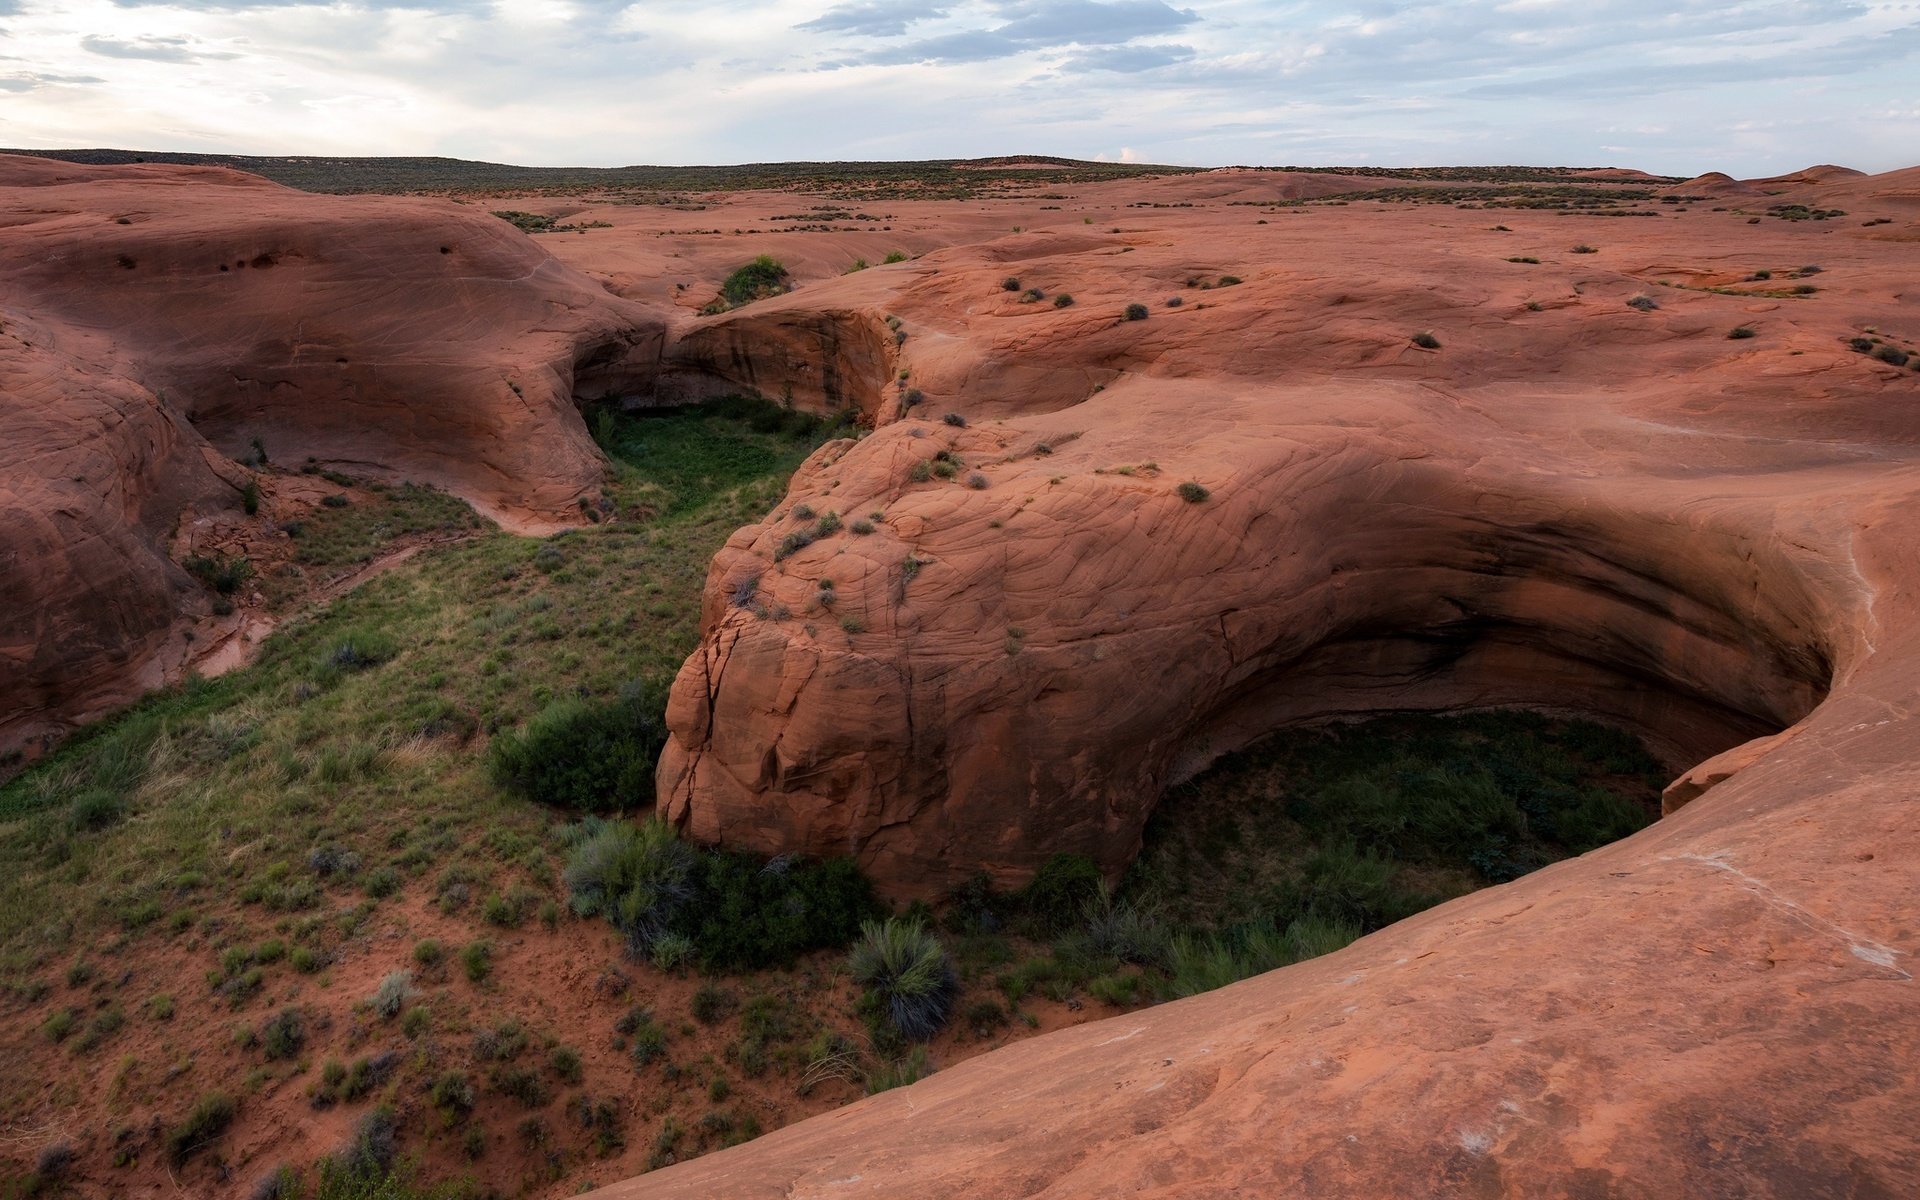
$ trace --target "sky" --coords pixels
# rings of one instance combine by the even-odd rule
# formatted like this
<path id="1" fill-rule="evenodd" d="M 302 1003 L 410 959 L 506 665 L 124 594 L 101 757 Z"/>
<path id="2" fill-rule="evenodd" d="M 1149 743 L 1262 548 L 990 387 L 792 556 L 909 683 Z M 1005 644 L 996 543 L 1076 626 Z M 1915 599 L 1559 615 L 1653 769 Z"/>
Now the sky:
<path id="1" fill-rule="evenodd" d="M 1684 176 L 1715 169 L 1748 178 L 1830 161 L 1872 172 L 1920 164 L 1920 0 L 1430 0 L 1426 3 L 1235 0 L 0 0 L 0 145 L 24 148 L 97 147 L 259 154 L 442 155 L 533 165 L 709 164 L 784 160 L 949 158 L 1025 153 L 1195 165 L 1619 165 Z"/>

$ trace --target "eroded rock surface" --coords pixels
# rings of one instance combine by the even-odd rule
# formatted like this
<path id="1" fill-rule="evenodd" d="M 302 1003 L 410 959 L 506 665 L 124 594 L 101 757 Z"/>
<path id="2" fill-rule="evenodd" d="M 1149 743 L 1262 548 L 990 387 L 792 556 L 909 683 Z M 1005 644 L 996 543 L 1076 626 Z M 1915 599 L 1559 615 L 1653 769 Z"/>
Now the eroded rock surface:
<path id="1" fill-rule="evenodd" d="M 1124 232 L 1041 231 L 931 253 L 865 286 L 909 331 L 898 361 L 927 400 L 865 440 L 828 446 L 796 476 L 786 504 L 730 542 L 708 580 L 705 643 L 679 676 L 661 774 L 662 811 L 695 835 L 759 849 L 852 853 L 899 894 L 930 894 L 984 866 L 1012 884 L 1061 848 L 1122 868 L 1163 785 L 1276 725 L 1379 710 L 1519 703 L 1598 713 L 1643 732 L 1679 773 L 1663 821 L 1624 842 L 1437 908 L 1321 958 L 1201 996 L 1018 1044 L 755 1142 L 605 1189 L 608 1200 L 725 1197 L 1893 1197 L 1920 1191 L 1920 1000 L 1914 790 L 1920 783 L 1920 372 L 1890 360 L 1919 340 L 1920 203 L 1910 171 L 1875 178 L 1823 167 L 1772 181 L 1707 181 L 1731 209 L 1603 221 L 1512 211 L 1210 208 L 1113 220 Z M 1846 208 L 1845 220 L 1747 222 L 1774 202 Z M 1000 290 L 1004 275 L 1077 300 L 1059 310 Z M 794 539 L 828 511 L 874 529 Z"/>
<path id="2" fill-rule="evenodd" d="M 276 463 L 318 462 L 362 474 L 437 483 L 507 524 L 537 528 L 580 518 L 576 502 L 599 486 L 603 463 L 574 407 L 574 395 L 621 394 L 649 382 L 659 357 L 662 322 L 556 261 L 535 243 L 482 209 L 441 201 L 307 195 L 224 169 L 150 166 L 90 167 L 0 155 L 0 410 L 7 436 L 0 440 L 0 581 L 0 751 L 72 726 L 176 676 L 192 656 L 185 630 L 208 612 L 211 598 L 167 557 L 172 530 L 195 511 L 238 508 L 247 473 L 233 459 L 264 451 Z"/>

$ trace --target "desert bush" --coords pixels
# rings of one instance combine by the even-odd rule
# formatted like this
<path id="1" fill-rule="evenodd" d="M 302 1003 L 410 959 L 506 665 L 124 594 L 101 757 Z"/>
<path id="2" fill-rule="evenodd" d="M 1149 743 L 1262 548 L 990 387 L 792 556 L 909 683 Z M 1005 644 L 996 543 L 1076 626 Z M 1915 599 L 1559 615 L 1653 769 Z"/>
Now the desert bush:
<path id="1" fill-rule="evenodd" d="M 227 1094 L 215 1091 L 202 1096 L 187 1116 L 167 1133 L 165 1143 L 170 1161 L 176 1168 L 185 1164 L 191 1157 L 214 1143 L 228 1128 L 236 1112 L 236 1104 Z"/>
<path id="2" fill-rule="evenodd" d="M 1890 344 L 1882 344 L 1873 351 L 1872 357 L 1895 367 L 1906 366 L 1909 356 L 1906 351 Z"/>
<path id="3" fill-rule="evenodd" d="M 629 687 L 614 701 L 563 700 L 547 708 L 520 731 L 497 734 L 489 749 L 489 769 L 496 783 L 534 802 L 585 812 L 606 812 L 649 807 L 654 799 L 654 764 L 665 738 L 662 701 L 645 689 Z"/>
<path id="4" fill-rule="evenodd" d="M 1576 254 L 1591 254 L 1599 252 L 1596 247 L 1582 243 L 1572 247 L 1570 252 Z"/>
<path id="5" fill-rule="evenodd" d="M 894 1030 L 911 1041 L 927 1041 L 946 1024 L 958 991 L 958 979 L 939 941 L 919 923 L 889 917 L 883 922 L 865 922 L 849 959 L 850 975 L 877 999 Z"/>
<path id="6" fill-rule="evenodd" d="M 1658 308 L 1659 304 L 1652 296 L 1645 293 L 1636 293 L 1625 302 L 1627 306 L 1643 312 L 1652 311 Z"/>
<path id="7" fill-rule="evenodd" d="M 398 1016 L 405 1004 L 415 994 L 410 971 L 396 970 L 385 975 L 368 1002 L 370 1009 L 383 1020 Z"/>
<path id="8" fill-rule="evenodd" d="M 549 1055 L 549 1064 L 556 1078 L 567 1084 L 578 1084 L 583 1077 L 582 1061 L 578 1052 L 569 1046 L 562 1045 L 554 1048 Z"/>
<path id="9" fill-rule="evenodd" d="M 461 951 L 461 960 L 464 973 L 470 982 L 478 984 L 487 979 L 492 970 L 493 945 L 491 941 L 484 939 L 479 939 L 467 944 Z"/>
<path id="10" fill-rule="evenodd" d="M 1020 281 L 1017 277 L 1009 276 L 1002 280 L 1001 286 L 1004 291 L 1013 292 L 1017 292 L 1021 290 L 1021 285 Z"/>
<path id="11" fill-rule="evenodd" d="M 1517 256 L 1506 258 L 1506 262 L 1517 264 L 1527 264 L 1538 265 L 1540 261 L 1537 257 L 1525 256 Z"/>
<path id="12" fill-rule="evenodd" d="M 849 531 L 856 535 L 868 535 L 874 532 L 875 526 L 873 522 L 864 518 L 858 518 L 849 525 Z"/>
<path id="13" fill-rule="evenodd" d="M 263 1025 L 260 1036 L 264 1052 L 269 1059 L 291 1059 L 298 1055 L 305 1042 L 304 1021 L 298 1009 L 284 1008 Z"/>
<path id="14" fill-rule="evenodd" d="M 907 261 L 909 257 L 904 251 L 899 250 L 895 250 L 890 252 L 883 258 L 883 264 L 889 265 L 901 262 Z"/>
<path id="15" fill-rule="evenodd" d="M 1137 303 L 1129 303 L 1123 311 L 1123 320 L 1131 322 L 1145 320 L 1150 315 L 1150 311 L 1145 304 Z"/>
<path id="16" fill-rule="evenodd" d="M 1057 308 L 1064 308 L 1074 305 L 1074 297 L 1069 293 L 1058 293 L 1053 298 L 1053 306 Z"/>
<path id="17" fill-rule="evenodd" d="M 916 1082 L 933 1073 L 925 1045 L 915 1045 L 906 1055 L 899 1059 L 882 1062 L 866 1075 L 864 1083 L 866 1093 L 872 1095 Z"/>
<path id="18" fill-rule="evenodd" d="M 967 423 L 966 419 L 963 415 L 956 412 L 949 412 L 943 415 L 942 420 L 946 425 L 957 427 L 965 427 Z"/>
<path id="19" fill-rule="evenodd" d="M 965 485 L 972 490 L 983 490 L 989 487 L 990 480 L 983 474 L 976 472 L 969 474 Z"/>
<path id="20" fill-rule="evenodd" d="M 1745 326 L 1738 326 L 1728 332 L 1727 337 L 1731 340 L 1753 339 L 1757 334 L 1752 328 Z"/>
<path id="21" fill-rule="evenodd" d="M 693 893 L 694 852 L 665 823 L 653 818 L 638 824 L 606 822 L 591 818 L 568 833 L 573 848 L 563 874 L 573 909 L 579 916 L 603 916 L 626 937 L 631 952 L 645 956 L 655 940 L 668 932 Z"/>
<path id="22" fill-rule="evenodd" d="M 1430 331 L 1421 331 L 1413 335 L 1411 339 L 1412 344 L 1425 349 L 1439 349 L 1441 344 L 1435 335 Z"/>
<path id="23" fill-rule="evenodd" d="M 1210 496 L 1210 492 L 1202 485 L 1193 481 L 1186 481 L 1178 485 L 1176 492 L 1185 501 L 1196 504 L 1205 502 Z"/>
<path id="24" fill-rule="evenodd" d="M 475 1094 L 471 1082 L 465 1073 L 457 1070 L 445 1072 L 435 1079 L 429 1089 L 429 1098 L 432 1105 L 440 1111 L 449 1124 L 462 1119 L 474 1108 Z"/>
<path id="25" fill-rule="evenodd" d="M 229 595 L 254 574 L 252 564 L 244 556 L 214 555 L 192 555 L 182 564 L 188 572 L 222 595 Z"/>
<path id="26" fill-rule="evenodd" d="M 728 306 L 736 307 L 786 291 L 789 274 L 782 264 L 768 255 L 761 255 L 731 273 L 721 285 L 720 295 Z"/>
<path id="27" fill-rule="evenodd" d="M 1048 932 L 1056 932 L 1066 928 L 1078 920 L 1088 904 L 1097 898 L 1104 884 L 1100 871 L 1091 859 L 1083 855 L 1061 853 L 1049 858 L 1016 897 L 1017 905 L 1037 927 Z"/>
<path id="28" fill-rule="evenodd" d="M 736 1006 L 736 998 L 730 990 L 715 984 L 707 983 L 698 988 L 691 999 L 690 1010 L 695 1019 L 704 1024 L 711 1025 L 725 1018 Z"/>

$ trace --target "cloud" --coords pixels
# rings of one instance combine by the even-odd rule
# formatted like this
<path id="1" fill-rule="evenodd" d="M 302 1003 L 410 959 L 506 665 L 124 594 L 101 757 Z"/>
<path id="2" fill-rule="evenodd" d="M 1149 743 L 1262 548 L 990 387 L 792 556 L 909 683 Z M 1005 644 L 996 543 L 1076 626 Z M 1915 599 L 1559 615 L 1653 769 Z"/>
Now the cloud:
<path id="1" fill-rule="evenodd" d="M 1060 69 L 1069 72 L 1103 71 L 1122 73 L 1139 73 L 1191 59 L 1196 54 L 1192 46 L 1151 44 L 1135 46 L 1107 47 L 1076 55 L 1060 64 Z"/>
<path id="2" fill-rule="evenodd" d="M 25 92 L 52 85 L 77 85 L 106 83 L 104 79 L 96 76 L 82 75 L 53 75 L 34 73 L 15 73 L 8 75 L 0 75 L 0 91 L 13 92 Z"/>
<path id="3" fill-rule="evenodd" d="M 815 32 L 848 34 L 870 37 L 892 37 L 904 35 L 910 25 L 945 17 L 949 11 L 946 7 L 928 4 L 868 2 L 841 4 L 793 28 Z"/>
<path id="4" fill-rule="evenodd" d="M 1025 54 L 1082 47 L 1121 46 L 1138 38 L 1167 33 L 1200 20 L 1193 10 L 1177 10 L 1157 0 L 1019 0 L 995 5 L 991 11 L 1000 23 L 988 28 L 975 28 L 940 34 L 905 43 L 880 47 L 855 57 L 854 61 L 875 65 L 948 64 L 978 63 Z M 1135 61 L 1145 62 L 1150 55 L 1134 55 Z"/>
<path id="5" fill-rule="evenodd" d="M 231 54 L 216 54 L 196 51 L 187 37 L 144 37 L 132 40 L 123 40 L 94 35 L 81 38 L 81 45 L 89 52 L 106 57 L 176 63 L 190 63 L 205 58 L 232 58 Z"/>

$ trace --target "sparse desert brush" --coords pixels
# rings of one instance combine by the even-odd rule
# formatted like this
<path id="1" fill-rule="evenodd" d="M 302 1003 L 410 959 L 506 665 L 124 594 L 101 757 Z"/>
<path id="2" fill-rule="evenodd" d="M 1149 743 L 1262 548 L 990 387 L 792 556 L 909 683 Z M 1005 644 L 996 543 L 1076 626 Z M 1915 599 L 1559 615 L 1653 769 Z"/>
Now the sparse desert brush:
<path id="1" fill-rule="evenodd" d="M 967 420 L 962 414 L 955 412 L 948 412 L 943 415 L 942 420 L 946 425 L 954 427 L 965 427 L 967 424 Z"/>
<path id="2" fill-rule="evenodd" d="M 1643 293 L 1636 293 L 1625 302 L 1627 306 L 1643 312 L 1652 311 L 1660 307 L 1656 299 L 1649 294 Z"/>
<path id="3" fill-rule="evenodd" d="M 1440 348 L 1441 344 L 1435 335 L 1430 331 L 1422 331 L 1412 335 L 1410 340 L 1414 345 L 1424 349 L 1435 350 Z"/>
<path id="4" fill-rule="evenodd" d="M 854 981 L 869 989 L 895 1031 L 910 1041 L 926 1041 L 946 1025 L 959 989 L 958 978 L 939 941 L 917 921 L 889 918 L 882 922 L 864 922 L 859 939 L 849 957 L 849 969 Z"/>
<path id="5" fill-rule="evenodd" d="M 1146 305 L 1139 303 L 1131 303 L 1123 310 L 1123 320 L 1131 322 L 1145 320 L 1151 314 Z"/>
<path id="6" fill-rule="evenodd" d="M 1598 248 L 1584 243 L 1573 246 L 1570 252 L 1576 254 L 1592 254 L 1598 252 Z"/>
<path id="7" fill-rule="evenodd" d="M 1009 276 L 1002 280 L 1001 285 L 1002 290 L 1009 292 L 1017 292 L 1021 290 L 1021 284 L 1019 278 L 1014 276 Z"/>
<path id="8" fill-rule="evenodd" d="M 883 264 L 889 265 L 902 262 L 907 261 L 909 257 L 904 251 L 899 250 L 895 250 L 888 253 L 883 260 Z"/>
<path id="9" fill-rule="evenodd" d="M 1187 502 L 1197 504 L 1205 502 L 1210 496 L 1209 490 L 1199 483 L 1192 481 L 1184 481 L 1176 489 L 1178 495 Z"/>
<path id="10" fill-rule="evenodd" d="M 1728 332 L 1727 337 L 1731 340 L 1740 340 L 1754 338 L 1757 332 L 1749 326 L 1738 326 Z"/>
<path id="11" fill-rule="evenodd" d="M 1540 261 L 1537 257 L 1527 256 L 1516 256 L 1505 259 L 1509 263 L 1538 265 Z"/>
<path id="12" fill-rule="evenodd" d="M 1891 344 L 1881 344 L 1874 349 L 1872 356 L 1880 361 L 1896 367 L 1901 367 L 1906 365 L 1909 359 L 1909 353 Z"/>
<path id="13" fill-rule="evenodd" d="M 1053 305 L 1057 308 L 1065 308 L 1073 305 L 1074 299 L 1072 295 L 1068 293 L 1058 293 L 1053 298 Z"/>

